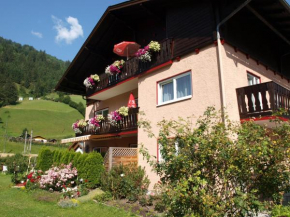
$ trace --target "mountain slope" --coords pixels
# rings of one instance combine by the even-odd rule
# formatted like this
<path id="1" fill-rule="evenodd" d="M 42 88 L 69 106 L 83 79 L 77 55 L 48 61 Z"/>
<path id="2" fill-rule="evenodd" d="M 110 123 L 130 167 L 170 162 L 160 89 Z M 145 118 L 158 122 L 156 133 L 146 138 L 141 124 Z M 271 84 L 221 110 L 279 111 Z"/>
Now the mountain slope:
<path id="1" fill-rule="evenodd" d="M 0 109 L 0 116 L 2 119 L 3 123 L 0 124 L 0 135 L 3 135 L 5 132 L 6 121 L 8 124 L 7 131 L 9 136 L 19 136 L 24 128 L 27 128 L 29 130 L 33 130 L 33 136 L 39 135 L 48 138 L 60 138 L 71 137 L 75 135 L 71 127 L 72 123 L 78 119 L 82 119 L 82 115 L 76 110 L 72 108 L 65 104 L 57 102 L 42 100 L 35 100 L 33 101 L 24 101 L 19 104 L 10 106 L 6 106 Z M 2 139 L 0 139 L 0 143 L 2 143 Z"/>
<path id="2" fill-rule="evenodd" d="M 65 62 L 45 53 L 45 51 L 38 51 L 31 46 L 27 45 L 22 45 L 0 37 L 0 75 L 6 79 L 10 82 L 17 83 L 18 85 L 19 92 L 23 97 L 27 97 L 26 89 L 30 89 L 28 95 L 36 97 L 43 96 L 51 92 L 54 88 L 56 84 L 63 74 L 66 69 L 70 63 L 69 60 Z"/>

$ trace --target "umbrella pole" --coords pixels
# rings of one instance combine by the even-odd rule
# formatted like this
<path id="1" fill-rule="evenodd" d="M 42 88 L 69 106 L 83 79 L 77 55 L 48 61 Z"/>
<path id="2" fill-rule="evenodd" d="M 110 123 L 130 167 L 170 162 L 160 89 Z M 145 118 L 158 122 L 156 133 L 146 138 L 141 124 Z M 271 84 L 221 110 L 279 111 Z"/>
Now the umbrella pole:
<path id="1" fill-rule="evenodd" d="M 127 48 L 127 61 L 129 59 L 128 52 L 128 45 Z"/>

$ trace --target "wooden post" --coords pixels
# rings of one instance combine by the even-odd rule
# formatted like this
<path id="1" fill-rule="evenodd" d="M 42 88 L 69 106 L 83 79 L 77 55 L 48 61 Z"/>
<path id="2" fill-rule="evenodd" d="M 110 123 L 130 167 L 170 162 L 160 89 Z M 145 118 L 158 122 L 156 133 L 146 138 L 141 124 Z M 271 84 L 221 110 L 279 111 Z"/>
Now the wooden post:
<path id="1" fill-rule="evenodd" d="M 113 155 L 113 149 L 111 146 L 109 149 L 109 171 L 110 171 L 112 167 Z"/>
<path id="2" fill-rule="evenodd" d="M 26 151 L 26 146 L 27 134 L 27 130 L 25 133 L 25 137 L 24 150 L 24 155 Z"/>

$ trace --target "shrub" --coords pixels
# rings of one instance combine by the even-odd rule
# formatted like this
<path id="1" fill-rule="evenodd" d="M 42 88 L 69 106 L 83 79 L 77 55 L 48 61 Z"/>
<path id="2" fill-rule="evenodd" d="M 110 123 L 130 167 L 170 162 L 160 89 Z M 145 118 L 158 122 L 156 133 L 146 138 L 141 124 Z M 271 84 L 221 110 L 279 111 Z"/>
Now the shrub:
<path id="1" fill-rule="evenodd" d="M 8 173 L 14 173 L 14 171 L 16 168 L 17 165 L 18 167 L 18 172 L 21 173 L 25 172 L 27 170 L 28 166 L 28 157 L 24 156 L 20 154 L 16 154 L 16 155 L 10 157 L 2 158 L 4 163 L 7 167 L 8 171 Z"/>
<path id="2" fill-rule="evenodd" d="M 74 159 L 77 153 L 76 153 L 73 151 L 69 151 L 69 156 L 68 161 L 69 163 L 73 163 L 73 159 Z"/>
<path id="3" fill-rule="evenodd" d="M 281 216 L 290 217 L 290 207 L 288 206 L 284 206 L 279 205 L 275 206 L 272 210 L 271 215 L 273 217 L 279 217 Z"/>
<path id="4" fill-rule="evenodd" d="M 192 213 L 202 216 L 249 216 L 255 214 L 266 206 L 269 200 L 275 203 L 279 203 L 284 191 L 289 190 L 290 168 L 289 162 L 290 139 L 290 123 L 280 124 L 270 130 L 265 127 L 256 124 L 252 121 L 248 121 L 242 124 L 227 120 L 225 125 L 221 120 L 221 115 L 210 107 L 197 122 L 197 126 L 193 128 L 191 119 L 185 120 L 181 118 L 177 121 L 171 120 L 164 120 L 159 123 L 160 130 L 157 137 L 160 145 L 160 150 L 163 161 L 156 162 L 156 158 L 150 156 L 143 147 L 141 151 L 161 178 L 162 194 L 162 202 L 166 207 L 168 216 L 186 216 Z M 140 125 L 147 126 L 146 130 L 153 135 L 147 122 L 140 121 Z"/>
<path id="5" fill-rule="evenodd" d="M 76 168 L 72 168 L 71 164 L 67 165 L 62 165 L 59 167 L 53 167 L 49 169 L 49 170 L 45 172 L 45 175 L 42 175 L 40 181 L 39 180 L 40 188 L 47 190 L 60 191 L 69 187 L 74 187 L 76 184 L 77 173 L 77 169 Z"/>
<path id="6" fill-rule="evenodd" d="M 70 163 L 69 160 L 70 156 L 70 152 L 68 151 L 64 151 L 60 161 L 61 164 L 69 164 Z"/>
<path id="7" fill-rule="evenodd" d="M 101 175 L 104 171 L 103 160 L 103 158 L 100 153 L 95 152 L 91 152 L 85 160 L 83 166 L 83 178 L 87 180 L 87 187 L 90 188 L 94 188 L 100 185 L 100 181 Z"/>
<path id="8" fill-rule="evenodd" d="M 37 168 L 42 170 L 43 171 L 47 171 L 51 166 L 53 162 L 53 156 L 51 151 L 50 150 L 50 149 L 44 147 L 40 150 L 37 160 Z"/>
<path id="9" fill-rule="evenodd" d="M 94 199 L 99 202 L 106 202 L 111 200 L 112 198 L 112 194 L 109 192 L 105 192 L 101 194 L 95 196 Z"/>
<path id="10" fill-rule="evenodd" d="M 82 179 L 80 178 L 85 179 L 86 175 L 85 174 L 84 164 L 86 159 L 88 156 L 88 154 L 82 154 L 81 157 L 80 155 L 76 164 L 76 167 L 78 171 L 78 178 L 80 179 Z"/>
<path id="11" fill-rule="evenodd" d="M 60 151 L 58 150 L 54 150 L 53 153 L 53 164 L 56 164 L 58 160 L 58 156 Z"/>
<path id="12" fill-rule="evenodd" d="M 126 198 L 132 201 L 136 201 L 138 198 L 146 193 L 150 182 L 148 178 L 145 173 L 145 170 L 135 165 L 130 165 L 126 166 L 121 165 L 114 167 L 110 170 L 112 171 L 107 172 L 102 175 L 101 184 L 103 190 L 106 191 L 111 192 L 114 198 L 120 199 L 122 198 Z"/>

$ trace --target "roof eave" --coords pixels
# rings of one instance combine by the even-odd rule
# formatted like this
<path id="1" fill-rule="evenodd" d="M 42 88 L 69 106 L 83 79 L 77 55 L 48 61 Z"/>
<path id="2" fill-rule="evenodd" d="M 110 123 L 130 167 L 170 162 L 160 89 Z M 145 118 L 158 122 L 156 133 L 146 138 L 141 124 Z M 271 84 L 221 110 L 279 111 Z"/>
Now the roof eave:
<path id="1" fill-rule="evenodd" d="M 91 39 L 108 14 L 112 11 L 120 9 L 126 7 L 150 1 L 151 0 L 134 0 L 132 1 L 128 1 L 108 7 L 96 25 L 80 49 L 67 69 L 64 74 L 59 81 L 55 87 L 55 91 L 59 91 L 59 89 L 60 85 L 68 73 L 76 62 L 78 58 L 84 50 L 88 43 Z"/>

